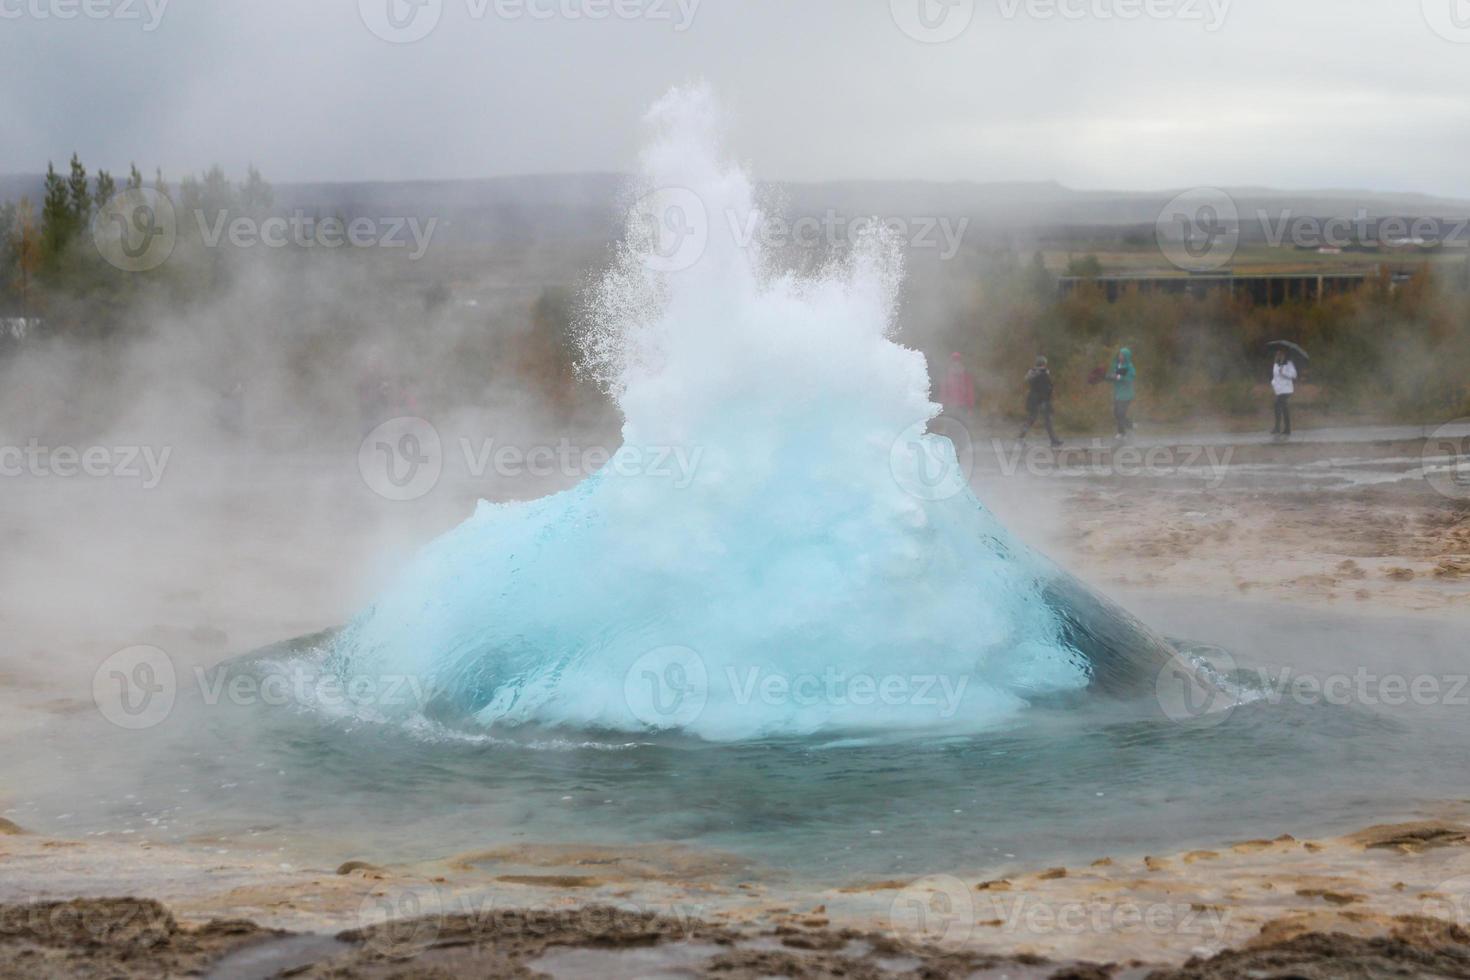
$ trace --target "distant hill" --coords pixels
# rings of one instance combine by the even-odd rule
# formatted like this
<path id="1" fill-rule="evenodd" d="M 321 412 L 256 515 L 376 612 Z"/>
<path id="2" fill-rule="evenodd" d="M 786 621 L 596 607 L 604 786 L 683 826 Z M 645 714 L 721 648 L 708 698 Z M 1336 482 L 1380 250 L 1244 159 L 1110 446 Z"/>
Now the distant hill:
<path id="1" fill-rule="evenodd" d="M 439 240 L 478 244 L 532 244 L 546 241 L 607 240 L 616 236 L 632 184 L 627 176 L 615 174 L 517 176 L 447 181 L 275 183 L 276 212 L 304 211 L 313 215 L 439 218 Z M 982 183 L 872 180 L 813 183 L 771 183 L 760 186 L 761 197 L 792 218 L 833 212 L 847 219 L 876 214 L 884 217 L 969 219 L 973 230 L 985 235 L 1055 238 L 1110 230 L 1150 231 L 1162 210 L 1180 190 L 1133 192 L 1073 190 L 1054 182 Z M 1252 187 L 1227 189 L 1251 238 L 1259 235 L 1255 214 L 1264 210 L 1274 222 L 1288 212 L 1292 217 L 1353 218 L 1362 209 L 1371 217 L 1429 217 L 1452 223 L 1470 219 L 1470 201 L 1437 198 L 1428 195 L 1333 189 L 1294 191 Z M 43 186 L 42 175 L 0 175 L 0 201 L 13 201 L 28 195 L 39 204 Z"/>

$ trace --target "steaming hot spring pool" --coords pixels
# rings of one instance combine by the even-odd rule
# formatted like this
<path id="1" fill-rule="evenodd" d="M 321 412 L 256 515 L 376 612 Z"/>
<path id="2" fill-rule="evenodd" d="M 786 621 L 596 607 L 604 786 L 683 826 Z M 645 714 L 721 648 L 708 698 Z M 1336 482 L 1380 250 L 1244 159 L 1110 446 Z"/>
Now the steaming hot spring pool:
<path id="1" fill-rule="evenodd" d="M 974 496 L 951 441 L 926 432 L 936 407 L 924 356 L 894 340 L 903 258 L 879 227 L 860 237 L 849 256 L 809 277 L 782 274 L 714 221 L 695 241 L 675 236 L 693 212 L 758 215 L 750 180 L 719 157 L 712 99 L 697 90 L 673 93 L 654 108 L 645 183 L 620 260 L 593 291 L 585 359 L 622 411 L 624 449 L 607 468 L 562 493 L 529 502 L 488 504 L 401 566 L 379 598 L 336 632 L 281 644 L 197 677 L 139 657 L 100 671 L 95 697 L 118 710 L 65 715 L 1 763 L 14 821 L 39 833 L 175 843 L 303 861 L 411 862 L 523 844 L 669 844 L 733 856 L 744 874 L 834 882 L 1054 863 L 1251 837 L 1349 830 L 1463 795 L 1470 766 L 1463 635 L 1450 625 L 1225 602 L 1127 599 L 1146 627 L 1099 601 L 1011 534 Z M 672 452 L 691 464 L 673 474 L 638 464 Z M 1206 683 L 1173 690 L 1181 664 Z M 323 676 L 341 682 L 335 696 L 310 682 Z M 1179 655 L 1159 634 L 1188 638 Z"/>
<path id="2" fill-rule="evenodd" d="M 17 803 L 14 819 L 39 833 L 181 844 L 278 856 L 281 862 L 411 861 L 527 843 L 637 844 L 670 842 L 744 858 L 751 874 L 836 883 L 939 872 L 1044 865 L 1283 833 L 1342 832 L 1465 793 L 1470 712 L 1449 689 L 1463 671 L 1459 631 L 1448 624 L 1311 613 L 1280 607 L 1139 600 L 1135 605 L 1156 622 L 1226 646 L 1243 670 L 1289 666 L 1297 677 L 1366 671 L 1380 678 L 1445 677 L 1439 703 L 1340 707 L 1289 694 L 1240 705 L 1220 720 L 1175 722 L 1149 706 L 1034 707 L 991 732 L 875 741 L 785 738 L 718 744 L 677 736 L 638 739 L 523 732 L 513 738 L 355 721 L 292 705 L 207 703 L 186 688 L 165 724 L 125 735 L 93 714 L 57 725 L 3 767 Z M 1385 701 L 1398 701 L 1388 683 L 1379 683 Z"/>

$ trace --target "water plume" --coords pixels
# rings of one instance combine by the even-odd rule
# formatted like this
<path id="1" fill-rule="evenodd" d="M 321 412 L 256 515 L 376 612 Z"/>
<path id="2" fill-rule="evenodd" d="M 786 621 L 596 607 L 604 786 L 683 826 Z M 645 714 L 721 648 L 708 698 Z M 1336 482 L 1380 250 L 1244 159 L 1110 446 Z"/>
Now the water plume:
<path id="1" fill-rule="evenodd" d="M 614 269 L 592 290 L 584 343 L 587 365 L 614 395 L 624 418 L 622 447 L 607 466 L 573 489 L 533 502 L 479 505 L 471 519 L 422 550 L 381 598 L 335 638 L 330 659 L 345 674 L 410 675 L 423 680 L 431 715 L 500 730 L 522 726 L 637 732 L 668 728 L 719 741 L 843 732 L 966 731 L 996 725 L 1040 694 L 1080 690 L 1091 682 L 1091 668 L 1048 595 L 1056 572 L 1007 533 L 962 482 L 953 444 L 924 430 L 937 413 L 923 356 L 893 339 L 901 253 L 876 225 L 859 236 L 843 259 L 808 277 L 776 271 L 747 229 L 760 226 L 751 180 L 721 155 L 719 113 L 707 88 L 674 90 L 653 106 L 640 195 Z"/>

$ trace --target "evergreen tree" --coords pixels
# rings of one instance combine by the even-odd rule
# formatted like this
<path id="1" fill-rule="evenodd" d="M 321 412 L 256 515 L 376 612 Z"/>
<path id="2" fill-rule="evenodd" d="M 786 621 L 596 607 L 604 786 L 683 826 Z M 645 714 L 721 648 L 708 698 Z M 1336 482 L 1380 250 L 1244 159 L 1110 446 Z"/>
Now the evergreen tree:
<path id="1" fill-rule="evenodd" d="M 106 170 L 99 170 L 96 180 L 95 204 L 98 211 L 106 207 L 116 194 L 117 190 L 114 178 Z"/>
<path id="2" fill-rule="evenodd" d="M 130 172 L 127 184 L 127 190 L 132 191 L 140 191 L 143 186 L 143 178 L 136 164 L 132 163 L 130 166 Z"/>
<path id="3" fill-rule="evenodd" d="M 86 227 L 90 220 L 93 202 L 87 173 L 78 156 L 74 153 L 70 163 L 70 174 L 67 180 L 67 186 L 73 218 L 73 231 Z"/>
<path id="4" fill-rule="evenodd" d="M 38 227 L 33 207 L 29 198 L 22 198 L 18 208 L 13 236 L 13 247 L 16 264 L 16 287 L 20 294 L 23 314 L 29 317 L 31 306 L 31 288 L 36 274 L 40 267 L 42 255 L 42 235 Z"/>
<path id="5" fill-rule="evenodd" d="M 55 264 L 70 242 L 75 230 L 74 217 L 67 184 L 56 171 L 53 164 L 48 163 L 41 219 L 43 231 L 41 250 L 48 265 Z"/>
<path id="6" fill-rule="evenodd" d="M 247 214 L 261 215 L 274 204 L 273 190 L 270 184 L 264 180 L 259 170 L 252 163 L 247 170 L 247 178 L 240 188 L 241 205 Z"/>
<path id="7" fill-rule="evenodd" d="M 16 205 L 9 201 L 0 206 L 0 277 L 0 288 L 8 291 L 11 287 L 12 272 L 16 271 L 17 259 L 17 228 L 18 214 Z"/>

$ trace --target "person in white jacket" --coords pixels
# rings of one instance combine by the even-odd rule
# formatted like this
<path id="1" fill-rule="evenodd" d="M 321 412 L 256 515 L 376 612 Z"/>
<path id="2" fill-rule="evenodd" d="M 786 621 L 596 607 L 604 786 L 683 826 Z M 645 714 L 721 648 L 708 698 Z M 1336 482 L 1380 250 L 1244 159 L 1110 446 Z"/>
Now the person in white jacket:
<path id="1" fill-rule="evenodd" d="M 1271 434 L 1286 437 L 1291 435 L 1290 399 L 1294 392 L 1294 384 L 1298 376 L 1297 368 L 1290 360 L 1285 350 L 1278 350 L 1273 368 L 1272 387 L 1275 397 L 1274 406 L 1275 424 Z"/>

